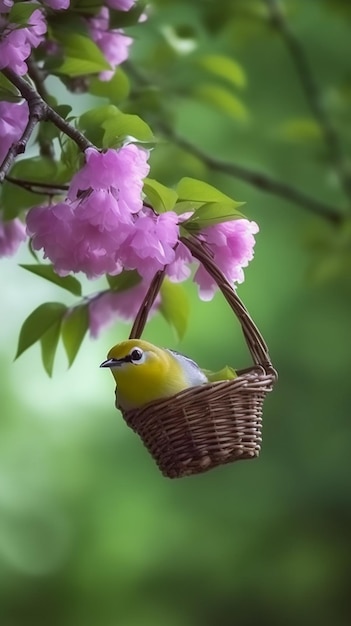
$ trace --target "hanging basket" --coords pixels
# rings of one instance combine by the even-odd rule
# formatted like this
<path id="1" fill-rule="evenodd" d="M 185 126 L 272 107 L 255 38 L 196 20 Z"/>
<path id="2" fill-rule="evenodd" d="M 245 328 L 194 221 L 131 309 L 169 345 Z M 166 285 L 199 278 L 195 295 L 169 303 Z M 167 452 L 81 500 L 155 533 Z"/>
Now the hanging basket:
<path id="1" fill-rule="evenodd" d="M 240 322 L 254 365 L 244 370 L 237 371 L 238 375 L 236 379 L 210 383 L 185 390 L 171 397 L 150 403 L 140 408 L 121 412 L 125 421 L 140 437 L 164 475 L 170 478 L 177 478 L 203 472 L 220 465 L 240 460 L 259 457 L 262 439 L 262 407 L 266 394 L 271 391 L 277 375 L 271 363 L 266 344 L 243 304 L 228 281 L 217 267 L 203 245 L 195 237 L 180 239 L 191 252 L 193 257 L 198 259 L 216 282 Z M 156 273 L 139 311 L 130 334 L 130 338 L 139 338 L 145 326 L 148 314 L 161 286 L 165 271 Z"/>

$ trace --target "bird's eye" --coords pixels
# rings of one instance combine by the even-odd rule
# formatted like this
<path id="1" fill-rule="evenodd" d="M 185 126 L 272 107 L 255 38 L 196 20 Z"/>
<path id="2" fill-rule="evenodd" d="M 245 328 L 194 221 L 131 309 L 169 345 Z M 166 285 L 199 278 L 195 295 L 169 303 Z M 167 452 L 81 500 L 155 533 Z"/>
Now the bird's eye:
<path id="1" fill-rule="evenodd" d="M 144 354 L 143 351 L 137 348 L 134 348 L 130 354 L 130 357 L 132 362 L 140 362 L 143 358 Z"/>

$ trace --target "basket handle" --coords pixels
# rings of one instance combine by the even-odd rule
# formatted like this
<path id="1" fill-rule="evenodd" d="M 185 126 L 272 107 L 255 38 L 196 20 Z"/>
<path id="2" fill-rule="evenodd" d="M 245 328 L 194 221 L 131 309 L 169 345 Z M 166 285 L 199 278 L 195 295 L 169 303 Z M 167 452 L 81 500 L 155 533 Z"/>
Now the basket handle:
<path id="1" fill-rule="evenodd" d="M 266 372 L 274 370 L 272 365 L 267 346 L 260 332 L 250 316 L 246 308 L 231 285 L 223 274 L 216 265 L 202 243 L 194 237 L 190 238 L 181 237 L 180 240 L 189 250 L 194 258 L 199 260 L 218 285 L 228 303 L 238 318 L 241 325 L 244 336 L 255 365 L 263 367 Z"/>
<path id="2" fill-rule="evenodd" d="M 129 339 L 140 338 L 146 324 L 147 319 L 149 313 L 161 287 L 164 277 L 166 268 L 157 272 L 151 282 L 148 290 L 143 300 L 133 324 L 132 328 L 130 332 Z"/>
<path id="3" fill-rule="evenodd" d="M 228 303 L 238 318 L 249 350 L 255 365 L 262 366 L 265 371 L 272 373 L 277 376 L 271 362 L 267 346 L 262 336 L 257 327 L 251 318 L 246 308 L 231 285 L 216 265 L 202 243 L 195 237 L 180 237 L 180 241 L 188 248 L 194 258 L 199 260 L 218 285 Z M 151 283 L 148 291 L 141 305 L 131 330 L 129 338 L 139 338 L 143 332 L 149 312 L 156 298 L 163 281 L 165 273 L 165 269 L 156 273 Z"/>

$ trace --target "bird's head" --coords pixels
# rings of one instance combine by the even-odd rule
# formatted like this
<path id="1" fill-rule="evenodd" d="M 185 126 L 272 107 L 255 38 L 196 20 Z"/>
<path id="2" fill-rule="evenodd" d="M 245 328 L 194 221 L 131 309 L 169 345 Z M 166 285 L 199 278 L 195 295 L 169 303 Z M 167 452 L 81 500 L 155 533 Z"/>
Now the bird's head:
<path id="1" fill-rule="evenodd" d="M 209 381 L 206 376 L 194 361 L 177 352 L 168 349 L 160 348 L 148 342 L 137 339 L 131 339 L 115 345 L 109 352 L 106 360 L 99 366 L 110 368 L 117 385 L 118 406 L 123 409 L 133 409 L 162 398 L 169 397 L 190 387 L 204 384 Z"/>
<path id="2" fill-rule="evenodd" d="M 166 351 L 148 342 L 141 340 L 133 339 L 125 341 L 114 346 L 109 352 L 105 361 L 99 366 L 110 368 L 117 385 L 118 395 L 120 405 L 125 407 L 132 406 L 137 406 L 149 401 L 150 394 L 154 397 L 160 397 L 166 381 L 169 375 L 169 370 L 171 359 Z"/>

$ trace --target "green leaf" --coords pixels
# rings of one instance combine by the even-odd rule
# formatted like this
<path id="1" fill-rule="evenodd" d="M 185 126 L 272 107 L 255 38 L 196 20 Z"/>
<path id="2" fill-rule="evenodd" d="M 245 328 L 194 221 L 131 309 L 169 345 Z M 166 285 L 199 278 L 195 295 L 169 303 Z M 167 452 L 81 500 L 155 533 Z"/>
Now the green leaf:
<path id="1" fill-rule="evenodd" d="M 241 65 L 232 59 L 224 55 L 206 54 L 197 59 L 198 64 L 211 73 L 233 84 L 237 87 L 242 88 L 246 86 L 247 80 L 244 70 Z"/>
<path id="2" fill-rule="evenodd" d="M 53 107 L 58 114 L 63 118 L 66 119 L 68 116 L 72 111 L 72 106 L 66 104 L 62 104 Z"/>
<path id="3" fill-rule="evenodd" d="M 9 102 L 18 102 L 21 100 L 21 96 L 16 88 L 0 71 L 0 99 Z"/>
<path id="4" fill-rule="evenodd" d="M 128 97 L 130 90 L 130 83 L 128 78 L 124 71 L 120 68 L 117 68 L 113 77 L 108 81 L 102 81 L 95 77 L 90 80 L 89 91 L 92 95 L 108 98 L 112 104 L 118 103 L 124 100 Z"/>
<path id="5" fill-rule="evenodd" d="M 198 208 L 201 206 L 203 206 L 204 202 L 200 202 L 190 201 L 185 200 L 176 203 L 173 209 L 178 215 L 181 215 L 190 211 L 193 212 Z"/>
<path id="6" fill-rule="evenodd" d="M 97 107 L 86 112 L 80 116 L 78 123 L 79 128 L 94 144 L 105 148 L 110 147 L 115 147 L 120 144 L 127 136 L 131 136 L 142 142 L 154 141 L 154 137 L 150 128 L 139 116 L 130 114 L 124 114 L 115 106 L 110 104 Z"/>
<path id="7" fill-rule="evenodd" d="M 131 288 L 139 284 L 141 280 L 140 276 L 136 270 L 125 270 L 117 276 L 105 275 L 108 282 L 110 289 L 115 292 L 120 292 Z"/>
<path id="8" fill-rule="evenodd" d="M 46 372 L 51 378 L 53 369 L 55 356 L 59 339 L 62 320 L 60 319 L 43 335 L 40 340 L 42 361 Z"/>
<path id="9" fill-rule="evenodd" d="M 99 7 L 97 0 L 74 0 L 74 2 L 71 2 L 70 11 L 74 12 L 78 12 L 79 15 L 83 15 L 91 13 L 95 15 L 98 7 Z"/>
<path id="10" fill-rule="evenodd" d="M 103 147 L 114 147 L 122 142 L 120 141 L 126 137 L 132 137 L 142 142 L 150 142 L 154 140 L 154 136 L 148 124 L 142 120 L 139 116 L 135 115 L 118 112 L 118 115 L 112 116 L 102 123 L 102 127 L 105 131 L 103 138 Z"/>
<path id="11" fill-rule="evenodd" d="M 103 140 L 105 132 L 103 125 L 108 119 L 116 119 L 120 113 L 119 109 L 113 105 L 110 104 L 96 107 L 87 111 L 78 118 L 78 127 L 86 136 L 91 142 L 99 147 L 103 147 Z"/>
<path id="12" fill-rule="evenodd" d="M 107 70 L 111 70 L 111 65 L 107 62 L 105 57 L 97 45 L 93 41 L 83 34 L 69 33 L 65 34 L 61 33 L 60 40 L 64 47 L 64 53 L 63 62 L 57 67 L 57 72 L 65 74 L 72 77 L 88 74 L 98 73 Z"/>
<path id="13" fill-rule="evenodd" d="M 58 163 L 47 158 L 38 156 L 30 159 L 24 159 L 17 161 L 11 169 L 10 174 L 15 178 L 28 180 L 39 183 L 48 181 L 55 182 L 58 177 L 58 172 L 60 167 Z M 2 186 L 2 206 L 4 213 L 5 219 L 12 219 L 20 214 L 23 210 L 42 203 L 46 201 L 46 196 L 42 194 L 34 193 L 5 180 Z"/>
<path id="14" fill-rule="evenodd" d="M 143 190 L 152 207 L 159 213 L 173 210 L 178 197 L 177 192 L 163 185 L 154 179 L 146 178 L 144 181 L 144 185 Z"/>
<path id="15" fill-rule="evenodd" d="M 297 143 L 315 141 L 321 140 L 322 134 L 320 126 L 313 118 L 295 118 L 286 121 L 278 127 L 278 133 L 281 138 L 288 141 Z"/>
<path id="16" fill-rule="evenodd" d="M 216 382 L 226 380 L 230 380 L 234 379 L 238 376 L 236 372 L 233 368 L 229 366 L 225 366 L 220 370 L 213 372 L 215 371 L 207 370 L 203 370 L 209 381 L 210 382 Z"/>
<path id="17" fill-rule="evenodd" d="M 76 8 L 76 0 L 71 4 L 69 12 L 63 11 L 55 11 L 52 19 L 50 19 L 50 29 L 52 32 L 53 38 L 57 40 L 64 45 L 69 35 L 79 34 L 88 38 L 88 28 L 87 24 L 75 10 Z M 97 4 L 95 0 L 95 6 L 94 13 L 96 13 L 96 8 Z"/>
<path id="18" fill-rule="evenodd" d="M 188 177 L 184 177 L 179 182 L 177 188 L 177 192 L 180 200 L 208 203 L 209 202 L 232 202 L 237 205 L 231 198 L 214 187 L 202 181 Z"/>
<path id="19" fill-rule="evenodd" d="M 22 353 L 42 337 L 53 326 L 61 320 L 67 309 L 67 307 L 61 303 L 53 302 L 48 303 L 44 303 L 32 312 L 24 322 L 21 329 L 15 359 L 19 357 Z"/>
<path id="20" fill-rule="evenodd" d="M 2 184 L 1 195 L 1 206 L 3 210 L 3 217 L 5 221 L 13 219 L 19 216 L 23 210 L 42 203 L 44 196 L 26 190 L 5 180 Z"/>
<path id="21" fill-rule="evenodd" d="M 214 84 L 203 84 L 194 88 L 192 92 L 196 98 L 212 106 L 216 109 L 227 114 L 229 117 L 242 122 L 247 121 L 249 117 L 248 111 L 242 101 L 226 89 Z"/>
<path id="22" fill-rule="evenodd" d="M 19 160 L 14 166 L 11 171 L 11 175 L 20 178 L 28 179 L 34 182 L 56 182 L 57 173 L 59 170 L 59 163 L 49 158 L 41 156 L 35 156 L 35 157 Z"/>
<path id="23" fill-rule="evenodd" d="M 62 277 L 55 273 L 52 265 L 21 264 L 20 263 L 20 267 L 21 267 L 59 286 L 73 294 L 79 296 L 81 296 L 82 291 L 80 282 L 76 278 L 72 276 L 68 276 Z"/>
<path id="24" fill-rule="evenodd" d="M 189 301 L 185 290 L 181 284 L 172 283 L 169 279 L 165 279 L 160 289 L 161 299 L 160 312 L 169 324 L 174 327 L 180 340 L 184 335 L 187 328 L 190 311 Z"/>
<path id="25" fill-rule="evenodd" d="M 73 175 L 82 165 L 83 156 L 75 142 L 66 136 L 65 136 L 60 139 L 61 153 L 61 159 L 66 171 L 69 180 Z"/>
<path id="26" fill-rule="evenodd" d="M 28 24 L 28 21 L 33 12 L 39 7 L 36 3 L 23 2 L 19 2 L 14 4 L 11 9 L 9 13 L 8 18 L 9 23 L 13 23 L 25 26 Z"/>
<path id="27" fill-rule="evenodd" d="M 67 315 L 64 317 L 61 330 L 63 343 L 65 348 L 69 364 L 70 367 L 74 361 L 89 326 L 89 317 L 88 304 L 80 305 L 68 311 Z"/>
<path id="28" fill-rule="evenodd" d="M 230 202 L 221 202 L 207 203 L 203 205 L 195 211 L 191 218 L 182 224 L 185 229 L 189 231 L 198 230 L 221 223 L 231 221 L 245 216 L 237 210 L 237 207 L 241 206 L 246 203 L 240 203 L 232 201 Z"/>

